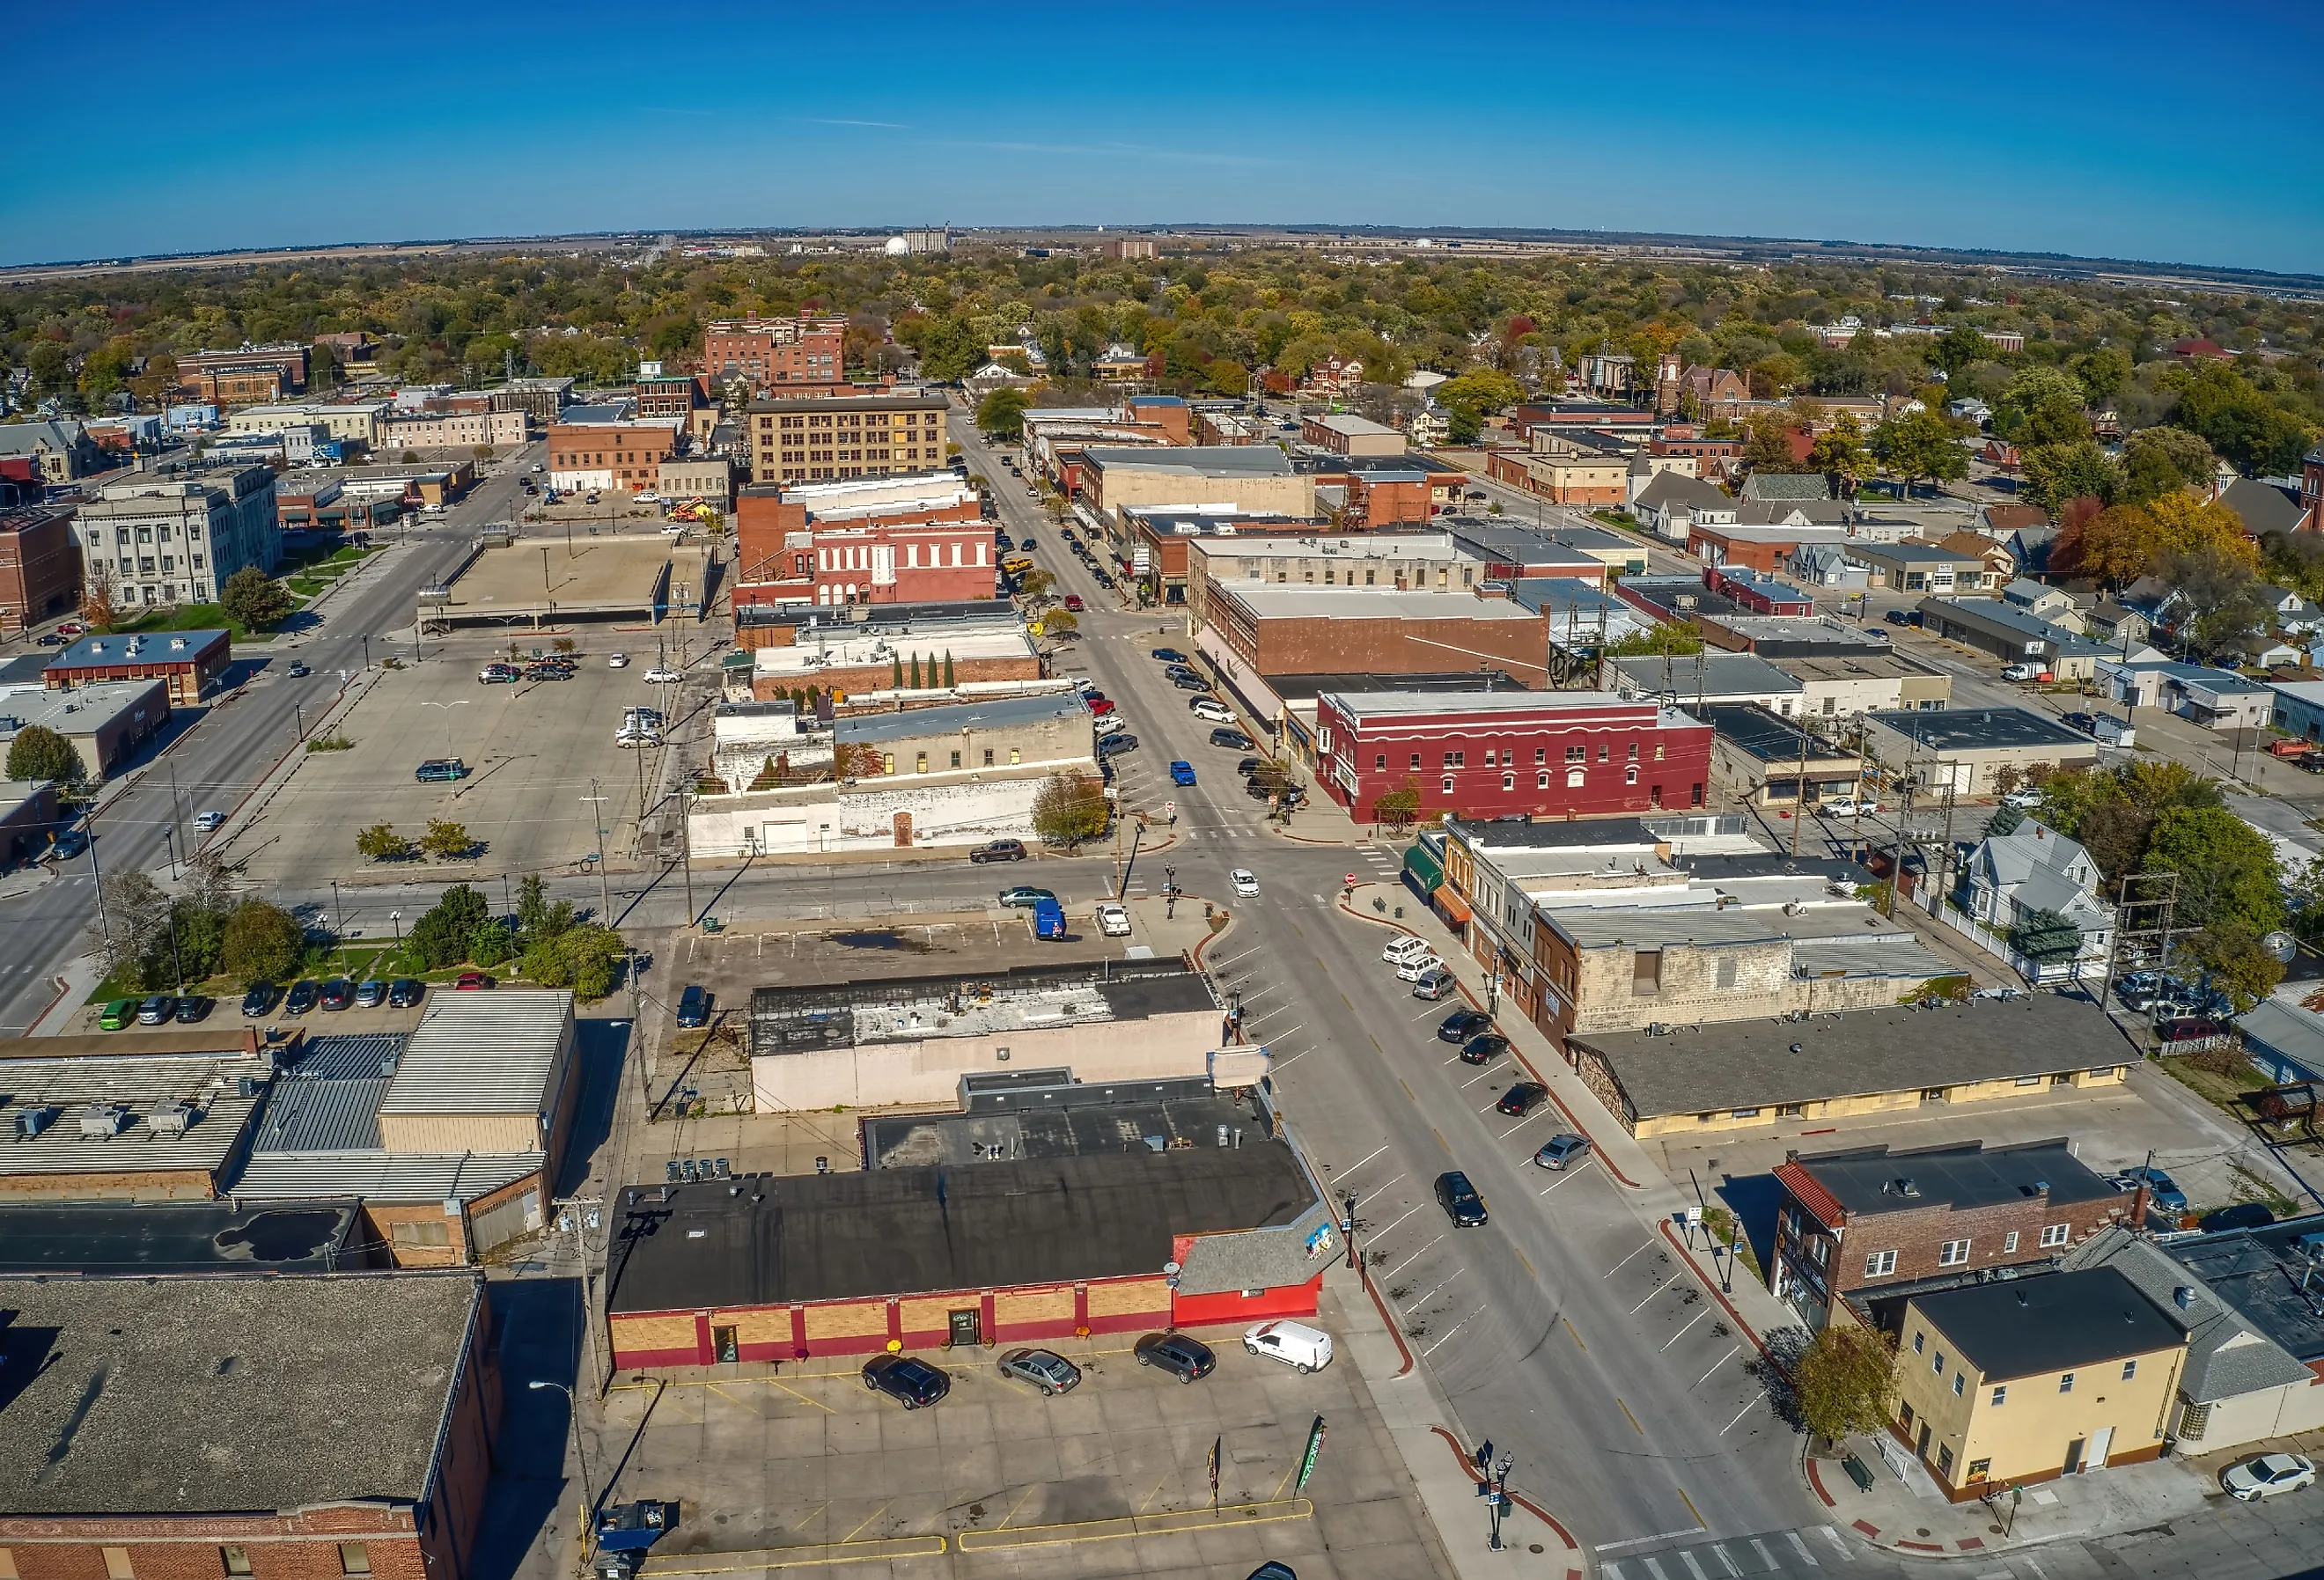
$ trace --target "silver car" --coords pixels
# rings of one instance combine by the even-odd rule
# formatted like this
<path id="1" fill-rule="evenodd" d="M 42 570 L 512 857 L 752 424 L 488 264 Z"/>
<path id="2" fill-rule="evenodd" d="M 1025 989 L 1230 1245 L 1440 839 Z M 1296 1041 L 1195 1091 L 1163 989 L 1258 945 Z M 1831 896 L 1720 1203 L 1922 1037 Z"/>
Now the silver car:
<path id="1" fill-rule="evenodd" d="M 1082 1380 L 1080 1370 L 1064 1357 L 1045 1349 L 1018 1349 L 1002 1355 L 998 1366 L 1002 1375 L 1033 1384 L 1046 1395 L 1054 1396 L 1073 1390 Z"/>

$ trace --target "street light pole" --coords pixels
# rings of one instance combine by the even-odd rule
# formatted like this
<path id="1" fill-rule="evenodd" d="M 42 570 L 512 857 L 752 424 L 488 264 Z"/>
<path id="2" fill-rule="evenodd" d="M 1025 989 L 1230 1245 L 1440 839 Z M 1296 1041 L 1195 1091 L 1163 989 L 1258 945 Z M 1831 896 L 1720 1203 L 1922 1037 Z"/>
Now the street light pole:
<path id="1" fill-rule="evenodd" d="M 596 836 L 596 863 L 601 888 L 601 906 L 597 920 L 603 926 L 610 913 L 610 903 L 605 868 L 602 806 L 606 799 L 598 793 L 598 781 L 593 777 L 591 781 L 591 794 L 579 799 L 594 804 L 593 814 Z M 691 901 L 689 894 L 689 926 L 691 921 Z"/>
<path id="2" fill-rule="evenodd" d="M 528 1382 L 528 1391 L 552 1389 L 565 1395 L 568 1403 L 568 1415 L 575 1454 L 584 1492 L 583 1540 L 585 1560 L 594 1548 L 595 1497 L 590 1483 L 579 1426 L 577 1400 L 570 1388 L 549 1380 L 534 1380 Z"/>

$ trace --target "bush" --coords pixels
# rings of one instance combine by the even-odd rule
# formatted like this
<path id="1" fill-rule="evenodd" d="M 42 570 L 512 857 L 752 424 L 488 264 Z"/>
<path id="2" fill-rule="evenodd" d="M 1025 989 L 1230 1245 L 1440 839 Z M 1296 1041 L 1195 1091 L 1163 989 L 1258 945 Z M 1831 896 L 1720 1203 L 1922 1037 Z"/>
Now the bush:
<path id="1" fill-rule="evenodd" d="M 20 730 L 8 748 L 5 763 L 6 777 L 14 781 L 52 781 L 66 785 L 78 784 L 86 778 L 87 769 L 76 747 L 60 734 L 45 725 L 32 725 Z"/>
<path id="2" fill-rule="evenodd" d="M 544 987 L 571 988 L 578 998 L 590 1002 L 610 994 L 618 978 L 624 942 L 615 929 L 593 923 L 576 925 L 528 947 L 520 964 L 524 976 Z"/>
<path id="3" fill-rule="evenodd" d="M 455 860 L 469 856 L 475 849 L 475 842 L 462 823 L 432 818 L 419 844 L 429 856 L 441 860 Z"/>
<path id="4" fill-rule="evenodd" d="M 255 899 L 240 902 L 226 917 L 220 958 L 225 972 L 248 984 L 257 982 L 287 980 L 296 975 L 305 952 L 304 930 L 295 917 L 278 906 Z"/>
<path id="5" fill-rule="evenodd" d="M 344 735 L 311 737 L 306 744 L 305 750 L 309 753 L 338 752 L 351 750 L 355 743 Z"/>
<path id="6" fill-rule="evenodd" d="M 411 841 L 397 833 L 391 825 L 381 824 L 369 827 L 358 831 L 355 843 L 359 855 L 365 859 L 374 861 L 401 861 L 411 859 L 416 853 L 416 847 Z"/>
<path id="7" fill-rule="evenodd" d="M 508 927 L 502 921 L 494 919 L 477 929 L 469 938 L 467 957 L 476 966 L 488 969 L 502 966 L 513 956 L 515 951 L 514 939 Z"/>
<path id="8" fill-rule="evenodd" d="M 484 895 L 471 885 L 461 883 L 448 887 L 437 903 L 414 924 L 407 943 L 407 952 L 420 961 L 423 969 L 436 970 L 456 966 L 466 958 L 476 933 L 492 919 Z"/>

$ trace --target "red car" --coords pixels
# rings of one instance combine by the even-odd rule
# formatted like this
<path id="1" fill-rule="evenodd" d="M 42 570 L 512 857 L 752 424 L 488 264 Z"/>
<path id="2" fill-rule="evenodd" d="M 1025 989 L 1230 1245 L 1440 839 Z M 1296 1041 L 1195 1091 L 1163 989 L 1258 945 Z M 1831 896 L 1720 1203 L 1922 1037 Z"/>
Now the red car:
<path id="1" fill-rule="evenodd" d="M 489 989 L 494 985 L 493 978 L 483 972 L 468 971 L 459 975 L 454 984 L 455 989 L 460 991 L 473 991 Z"/>
<path id="2" fill-rule="evenodd" d="M 1090 701 L 1087 706 L 1093 717 L 1103 717 L 1116 711 L 1116 705 L 1109 699 L 1100 698 Z"/>
<path id="3" fill-rule="evenodd" d="M 1068 594 L 1064 597 L 1064 606 L 1066 610 L 1078 613 L 1084 610 L 1084 602 L 1079 596 Z"/>

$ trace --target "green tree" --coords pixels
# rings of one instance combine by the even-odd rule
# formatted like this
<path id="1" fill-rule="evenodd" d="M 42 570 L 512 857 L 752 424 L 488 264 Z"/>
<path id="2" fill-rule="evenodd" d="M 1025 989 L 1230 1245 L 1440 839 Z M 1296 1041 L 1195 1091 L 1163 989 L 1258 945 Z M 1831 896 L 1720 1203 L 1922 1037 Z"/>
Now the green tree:
<path id="1" fill-rule="evenodd" d="M 1896 1391 L 1895 1344 L 1886 1335 L 1854 1323 L 1832 1322 L 1819 1332 L 1795 1362 L 1791 1378 L 1803 1426 L 1814 1436 L 1831 1443 L 1856 1434 L 1884 1430 L 1890 1418 Z"/>
<path id="2" fill-rule="evenodd" d="M 1800 474 L 1811 469 L 1808 463 L 1795 458 L 1792 439 L 1793 423 L 1785 413 L 1770 411 L 1756 411 L 1748 420 L 1742 455 L 1743 463 L 1753 472 L 1773 474 Z"/>
<path id="3" fill-rule="evenodd" d="M 982 398 L 976 408 L 975 421 L 979 431 L 996 440 L 1012 441 L 1022 436 L 1024 417 L 1030 402 L 1022 388 L 1005 386 L 991 391 Z"/>
<path id="4" fill-rule="evenodd" d="M 1859 485 L 1874 474 L 1877 465 L 1854 416 L 1843 413 L 1830 430 L 1816 438 L 1811 449 L 1808 464 L 1812 470 L 1825 474 L 1829 488 L 1837 496 L 1852 497 Z"/>
<path id="5" fill-rule="evenodd" d="M 1991 357 L 1993 347 L 1975 328 L 1958 324 L 1933 340 L 1930 348 L 1930 361 L 1950 376 L 1957 376 L 1967 368 Z"/>
<path id="6" fill-rule="evenodd" d="M 1078 617 L 1070 611 L 1061 608 L 1045 612 L 1041 619 L 1046 634 L 1055 635 L 1076 633 L 1079 627 Z"/>
<path id="7" fill-rule="evenodd" d="M 1491 369 L 1475 369 L 1436 386 L 1434 393 L 1439 404 L 1446 410 L 1452 439 L 1457 442 L 1473 442 L 1480 431 L 1484 417 L 1523 401 L 1525 388 L 1512 376 Z M 1320 355 L 1330 355 L 1329 346 Z"/>
<path id="8" fill-rule="evenodd" d="M 2024 451 L 2024 496 L 2056 517 L 2070 500 L 2089 496 L 2109 505 L 2122 490 L 2123 479 L 2120 467 L 2087 437 L 2074 442 L 2034 447 Z"/>
<path id="9" fill-rule="evenodd" d="M 482 892 L 467 883 L 456 883 L 446 889 L 437 903 L 414 924 L 407 939 L 407 952 L 426 970 L 439 970 L 457 964 L 467 957 L 467 950 L 477 931 L 491 919 L 487 903 Z"/>
<path id="10" fill-rule="evenodd" d="M 491 969 L 508 962 L 515 953 L 513 936 L 506 923 L 494 918 L 476 929 L 470 936 L 467 947 L 467 958 L 479 968 Z"/>
<path id="11" fill-rule="evenodd" d="M 539 874 L 527 874 L 520 885 L 515 920 L 520 947 L 528 948 L 558 937 L 576 925 L 576 911 L 571 901 L 548 901 L 544 882 Z"/>
<path id="12" fill-rule="evenodd" d="M 245 567 L 233 573 L 220 591 L 218 605 L 228 619 L 246 630 L 269 629 L 290 614 L 294 606 L 293 597 L 284 587 L 254 567 Z"/>
<path id="13" fill-rule="evenodd" d="M 950 689 L 954 688 L 956 684 L 954 656 L 948 648 L 944 655 L 943 669 L 943 683 L 945 688 Z"/>
<path id="14" fill-rule="evenodd" d="M 2142 866 L 2145 872 L 2179 874 L 2176 923 L 2205 929 L 2237 926 L 2257 936 L 2282 925 L 2285 901 L 2273 850 L 2266 837 L 2223 806 L 2164 808 L 2156 818 Z"/>
<path id="15" fill-rule="evenodd" d="M 2114 396 L 2131 378 L 2134 369 L 2132 356 L 2117 346 L 2100 346 L 2072 359 L 2070 369 L 2093 402 L 2103 402 Z"/>
<path id="16" fill-rule="evenodd" d="M 2082 941 L 2081 931 L 2073 922 L 2054 910 L 2036 909 L 2015 922 L 2010 929 L 2010 943 L 2019 953 L 2039 963 L 2070 959 L 2080 952 Z"/>
<path id="17" fill-rule="evenodd" d="M 977 334 L 972 323 L 959 318 L 945 316 L 928 324 L 919 337 L 918 348 L 922 375 L 936 382 L 954 382 L 964 377 L 983 361 L 988 342 Z"/>
<path id="18" fill-rule="evenodd" d="M 173 979 L 189 983 L 204 981 L 217 972 L 221 957 L 226 921 L 225 914 L 192 899 L 181 897 L 172 903 L 171 913 Z"/>
<path id="19" fill-rule="evenodd" d="M 1373 822 L 1399 831 L 1407 828 L 1417 819 L 1421 801 L 1419 790 L 1414 781 L 1408 780 L 1400 788 L 1382 793 L 1375 798 L 1370 809 Z"/>
<path id="20" fill-rule="evenodd" d="M 1230 399 L 1240 398 L 1250 392 L 1250 375 L 1249 368 L 1241 362 L 1227 357 L 1218 357 L 1204 365 L 1202 383 L 1214 394 Z"/>
<path id="21" fill-rule="evenodd" d="M 1701 631 L 1691 624 L 1657 623 L 1633 633 L 1608 645 L 1604 653 L 1609 659 L 1668 655 L 1676 656 L 1698 654 L 1704 650 Z"/>
<path id="22" fill-rule="evenodd" d="M 2230 994 L 2238 1012 L 2247 1010 L 2271 994 L 2285 975 L 2286 964 L 2265 947 L 2259 935 L 2245 925 L 2230 922 L 2202 929 L 2186 946 L 2187 956 L 2209 973 L 2212 984 Z"/>
<path id="23" fill-rule="evenodd" d="M 46 725 L 30 725 L 20 730 L 9 745 L 5 762 L 5 775 L 12 781 L 52 781 L 68 786 L 77 786 L 86 779 L 87 770 L 77 748 L 62 735 Z"/>
<path id="24" fill-rule="evenodd" d="M 2189 430 L 2167 426 L 2143 430 L 2131 435 L 2124 441 L 2122 459 L 2122 497 L 2130 503 L 2142 504 L 2192 486 L 2206 486 L 2211 482 L 2217 463 L 2209 443 Z"/>
<path id="25" fill-rule="evenodd" d="M 399 835 L 391 825 L 380 824 L 367 827 L 358 832 L 355 842 L 358 854 L 365 859 L 373 861 L 401 861 L 411 859 L 417 851 L 411 840 Z"/>
<path id="26" fill-rule="evenodd" d="M 2165 380 L 2176 384 L 2179 402 L 2172 421 L 2203 437 L 2218 455 L 2246 474 L 2280 475 L 2298 472 L 2302 453 L 2315 441 L 2316 429 L 2300 416 L 2277 405 L 2232 365 L 2205 358 L 2186 370 L 2173 370 Z"/>
<path id="27" fill-rule="evenodd" d="M 608 995 L 618 978 L 624 943 L 616 930 L 595 923 L 582 923 L 550 939 L 526 947 L 518 966 L 526 978 L 544 987 L 570 988 L 581 1000 L 593 1001 Z"/>
<path id="28" fill-rule="evenodd" d="M 463 859 L 474 854 L 476 843 L 461 822 L 431 818 L 420 841 L 420 847 L 431 857 L 441 860 Z"/>
<path id="29" fill-rule="evenodd" d="M 1966 476 L 1969 455 L 1942 415 L 1925 410 L 1904 412 L 1877 425 L 1871 437 L 1871 448 L 1880 463 L 1901 478 L 1909 495 L 1914 481 L 1923 478 L 1940 483 Z"/>
<path id="30" fill-rule="evenodd" d="M 296 918 L 281 908 L 253 898 L 237 904 L 226 917 L 221 945 L 221 963 L 226 973 L 248 985 L 260 982 L 281 982 L 295 975 L 303 958 L 306 946 L 303 929 Z"/>
<path id="31" fill-rule="evenodd" d="M 1101 836 L 1110 822 L 1111 807 L 1104 795 L 1102 781 L 1094 777 L 1060 772 L 1050 775 L 1037 792 L 1030 817 L 1034 831 L 1044 842 L 1075 849 L 1082 841 Z"/>

